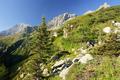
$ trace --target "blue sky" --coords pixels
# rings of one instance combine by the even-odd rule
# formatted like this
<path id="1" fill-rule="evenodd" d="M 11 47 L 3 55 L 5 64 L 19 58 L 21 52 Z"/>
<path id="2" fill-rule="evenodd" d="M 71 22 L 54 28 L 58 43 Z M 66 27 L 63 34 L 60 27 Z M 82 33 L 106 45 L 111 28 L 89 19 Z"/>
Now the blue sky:
<path id="1" fill-rule="evenodd" d="M 37 25 L 40 24 L 41 16 L 46 16 L 47 21 L 52 19 L 54 17 L 65 12 L 76 13 L 74 14 L 80 15 L 89 10 L 94 10 L 96 9 L 105 2 L 106 2 L 112 6 L 113 5 L 118 5 L 120 4 L 120 0 L 0 0 L 0 31 L 7 29 L 11 27 L 16 24 L 21 23 L 25 23 L 33 25 Z"/>

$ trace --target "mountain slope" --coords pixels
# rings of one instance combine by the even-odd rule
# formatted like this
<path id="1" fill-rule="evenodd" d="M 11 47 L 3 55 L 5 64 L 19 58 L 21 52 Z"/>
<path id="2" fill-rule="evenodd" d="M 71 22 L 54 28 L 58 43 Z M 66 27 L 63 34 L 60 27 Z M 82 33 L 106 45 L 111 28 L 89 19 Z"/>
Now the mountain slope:
<path id="1" fill-rule="evenodd" d="M 64 33 L 58 36 L 57 37 L 54 42 L 54 46 L 55 45 L 60 48 L 59 49 L 71 52 L 73 54 L 68 57 L 64 57 L 64 59 L 68 58 L 73 59 L 74 56 L 78 54 L 78 55 L 82 53 L 79 50 L 82 48 L 87 51 L 87 54 L 92 54 L 94 57 L 95 58 L 91 61 L 85 64 L 77 63 L 72 66 L 68 72 L 68 73 L 66 76 L 66 80 L 81 80 L 79 79 L 86 80 L 111 80 L 109 79 L 115 80 L 119 80 L 119 70 L 118 65 L 120 65 L 120 57 L 119 59 L 120 51 L 120 41 L 116 40 L 119 39 L 120 39 L 120 37 L 115 37 L 120 35 L 120 32 L 116 33 L 118 34 L 114 34 L 114 30 L 116 29 L 120 31 L 120 30 L 120 29 L 113 25 L 112 20 L 120 22 L 120 14 L 119 9 L 120 11 L 120 6 L 114 6 L 109 8 L 103 9 L 101 9 L 95 12 L 91 13 L 87 15 L 79 16 L 71 20 L 66 22 L 64 25 L 64 27 L 66 31 L 66 33 Z M 95 46 L 91 48 L 88 47 L 87 42 L 92 40 L 96 42 Z M 103 29 L 107 27 L 110 27 L 112 31 L 113 32 L 107 33 L 109 34 L 104 33 Z M 51 77 L 50 80 L 62 80 L 59 74 L 54 77 Z M 67 32 L 67 36 L 65 39 L 63 35 L 66 34 Z M 60 30 L 59 29 L 58 33 L 63 31 L 64 29 Z M 65 71 L 63 71 L 63 75 L 67 72 L 67 69 L 65 73 Z M 71 25 L 73 26 L 71 29 Z M 115 70 L 117 69 L 118 71 Z M 100 45 L 99 43 L 100 41 Z M 78 51 L 80 52 L 77 52 Z M 63 61 L 63 58 L 62 59 Z"/>
<path id="2" fill-rule="evenodd" d="M 119 41 L 114 41 L 114 39 L 116 40 L 116 38 L 113 37 L 116 35 L 107 34 L 103 32 L 103 30 L 104 28 L 109 26 L 110 28 L 114 30 L 115 26 L 112 25 L 111 21 L 114 20 L 120 21 L 120 14 L 119 9 L 120 11 L 120 6 L 115 6 L 113 7 L 112 7 L 104 9 L 100 9 L 100 10 L 87 15 L 79 16 L 72 19 L 64 23 L 65 24 L 62 23 L 63 28 L 59 28 L 56 32 L 61 35 L 59 35 L 53 39 L 56 52 L 53 52 L 55 55 L 61 51 L 67 51 L 71 53 L 72 54 L 62 56 L 61 58 L 59 55 L 61 61 L 62 60 L 69 58 L 72 59 L 76 56 L 75 51 L 76 51 L 82 47 L 86 49 L 87 44 L 86 43 L 91 40 L 95 40 L 97 45 L 97 46 L 92 47 L 88 52 L 94 56 L 94 60 L 86 64 L 85 64 L 78 63 L 71 67 L 69 74 L 67 76 L 67 80 L 74 80 L 78 79 L 89 80 L 94 80 L 92 79 L 99 80 L 104 79 L 108 80 L 112 79 L 115 80 L 119 80 L 119 67 L 120 63 L 119 61 L 119 57 L 114 55 L 116 52 L 117 50 L 117 54 L 120 54 L 119 47 L 120 42 Z M 14 46 L 16 49 L 16 46 L 14 45 L 18 44 L 19 40 L 13 44 L 8 49 L 12 51 L 9 51 L 12 56 L 12 57 L 8 58 L 8 63 L 10 59 L 12 62 L 17 64 L 11 64 L 10 68 L 8 67 L 9 68 L 11 73 L 9 74 L 10 77 L 14 80 L 18 79 L 19 80 L 25 80 L 27 79 L 32 80 L 32 78 L 31 77 L 35 74 L 31 74 L 33 73 L 32 70 L 34 68 L 33 63 L 34 65 L 34 58 L 35 58 L 39 55 L 34 54 L 32 55 L 28 55 L 26 50 L 28 49 L 29 51 L 29 41 L 30 38 L 31 39 L 31 35 L 34 39 L 34 34 L 36 34 L 35 30 L 30 36 L 27 37 L 29 38 L 28 40 L 25 36 L 26 39 L 23 42 L 17 46 L 17 49 L 12 50 Z M 61 78 L 57 75 L 50 75 L 52 76 L 47 76 L 47 79 L 52 80 L 61 80 Z M 53 60 L 48 64 L 44 65 L 45 68 L 51 68 L 57 60 Z M 98 43 L 101 39 L 104 42 L 106 42 L 102 45 L 98 46 Z M 63 30 L 66 29 L 67 34 L 68 34 L 66 38 L 63 37 L 64 33 Z M 26 57 L 27 55 L 27 59 L 22 57 Z M 112 42 L 108 40 L 113 40 Z M 51 69 L 48 71 L 51 72 Z M 73 26 L 71 29 L 71 25 Z M 14 73 L 11 72 L 16 72 Z"/>
<path id="3" fill-rule="evenodd" d="M 98 37 L 103 36 L 104 36 L 104 32 L 103 34 L 102 29 L 105 27 L 112 27 L 112 20 L 115 20 L 119 22 L 120 21 L 119 16 L 120 18 L 119 11 L 120 7 L 118 6 L 114 6 L 106 9 L 102 9 L 93 13 L 87 15 L 79 16 L 73 19 L 66 22 L 63 26 L 63 27 L 67 29 L 66 31 L 68 35 L 68 38 L 67 39 L 63 39 L 63 35 L 61 34 L 65 34 L 63 32 L 63 28 L 61 31 L 61 29 L 58 31 L 58 35 L 60 32 L 61 36 L 58 36 L 58 37 L 55 42 L 55 44 L 59 46 L 59 47 L 63 47 L 68 50 L 72 50 L 72 48 L 77 48 L 82 44 L 80 43 L 85 43 L 90 40 L 94 40 L 94 39 L 98 40 Z M 71 29 L 71 24 L 74 27 L 72 28 Z"/>

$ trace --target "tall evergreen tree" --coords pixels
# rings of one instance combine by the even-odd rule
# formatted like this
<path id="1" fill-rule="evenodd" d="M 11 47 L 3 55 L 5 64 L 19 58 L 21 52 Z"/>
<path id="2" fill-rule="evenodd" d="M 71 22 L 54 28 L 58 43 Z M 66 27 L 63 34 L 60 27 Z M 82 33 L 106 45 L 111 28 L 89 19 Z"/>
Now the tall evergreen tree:
<path id="1" fill-rule="evenodd" d="M 34 36 L 33 37 L 33 43 L 32 41 L 33 47 L 32 46 L 33 49 L 33 53 L 35 53 L 39 54 L 40 59 L 44 62 L 46 62 L 50 56 L 51 55 L 52 41 L 50 35 L 50 33 L 47 29 L 46 20 L 45 22 L 45 17 L 43 17 L 42 20 L 41 24 L 36 31 Z"/>
<path id="2" fill-rule="evenodd" d="M 31 48 L 31 53 L 32 53 L 36 56 L 32 59 L 34 59 L 35 63 L 33 64 L 35 73 L 34 76 L 36 79 L 41 80 L 42 76 L 42 70 L 41 70 L 39 65 L 42 63 L 45 64 L 47 63 L 49 58 L 51 54 L 52 42 L 50 35 L 50 33 L 47 29 L 47 26 L 45 21 L 45 17 L 43 17 L 42 20 L 41 24 L 35 32 L 33 32 L 32 36 L 31 34 L 32 38 L 32 39 L 31 43 L 32 41 Z"/>

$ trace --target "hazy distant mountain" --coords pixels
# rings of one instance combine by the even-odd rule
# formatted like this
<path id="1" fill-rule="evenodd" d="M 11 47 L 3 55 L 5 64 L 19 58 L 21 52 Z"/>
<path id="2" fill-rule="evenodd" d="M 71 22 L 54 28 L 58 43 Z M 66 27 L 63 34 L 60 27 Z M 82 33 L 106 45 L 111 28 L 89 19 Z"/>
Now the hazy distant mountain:
<path id="1" fill-rule="evenodd" d="M 48 26 L 50 29 L 54 29 L 58 28 L 66 21 L 77 16 L 76 14 L 66 13 L 64 13 L 55 17 L 50 21 L 48 22 Z"/>
<path id="2" fill-rule="evenodd" d="M 20 24 L 17 24 L 11 28 L 7 30 L 0 32 L 0 35 L 3 36 L 13 35 L 17 33 L 21 33 L 21 34 L 25 32 L 32 32 L 33 31 L 33 27 L 32 26 L 28 24 L 22 24 L 24 23 Z"/>

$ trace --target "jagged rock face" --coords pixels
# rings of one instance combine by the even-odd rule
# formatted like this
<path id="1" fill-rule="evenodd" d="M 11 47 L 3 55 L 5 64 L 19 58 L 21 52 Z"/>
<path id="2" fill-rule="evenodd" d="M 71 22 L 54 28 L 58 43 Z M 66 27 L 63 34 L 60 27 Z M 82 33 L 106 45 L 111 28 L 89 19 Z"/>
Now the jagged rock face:
<path id="1" fill-rule="evenodd" d="M 59 28 L 64 22 L 70 19 L 75 17 L 76 16 L 78 15 L 68 13 L 64 13 L 64 14 L 58 16 L 54 18 L 49 22 L 48 23 L 48 28 L 53 29 Z"/>
<path id="2" fill-rule="evenodd" d="M 1 36 L 6 36 L 15 34 L 20 33 L 24 33 L 25 31 L 30 32 L 34 29 L 30 26 L 32 25 L 26 24 L 18 24 L 9 29 L 1 32 L 0 33 Z"/>

